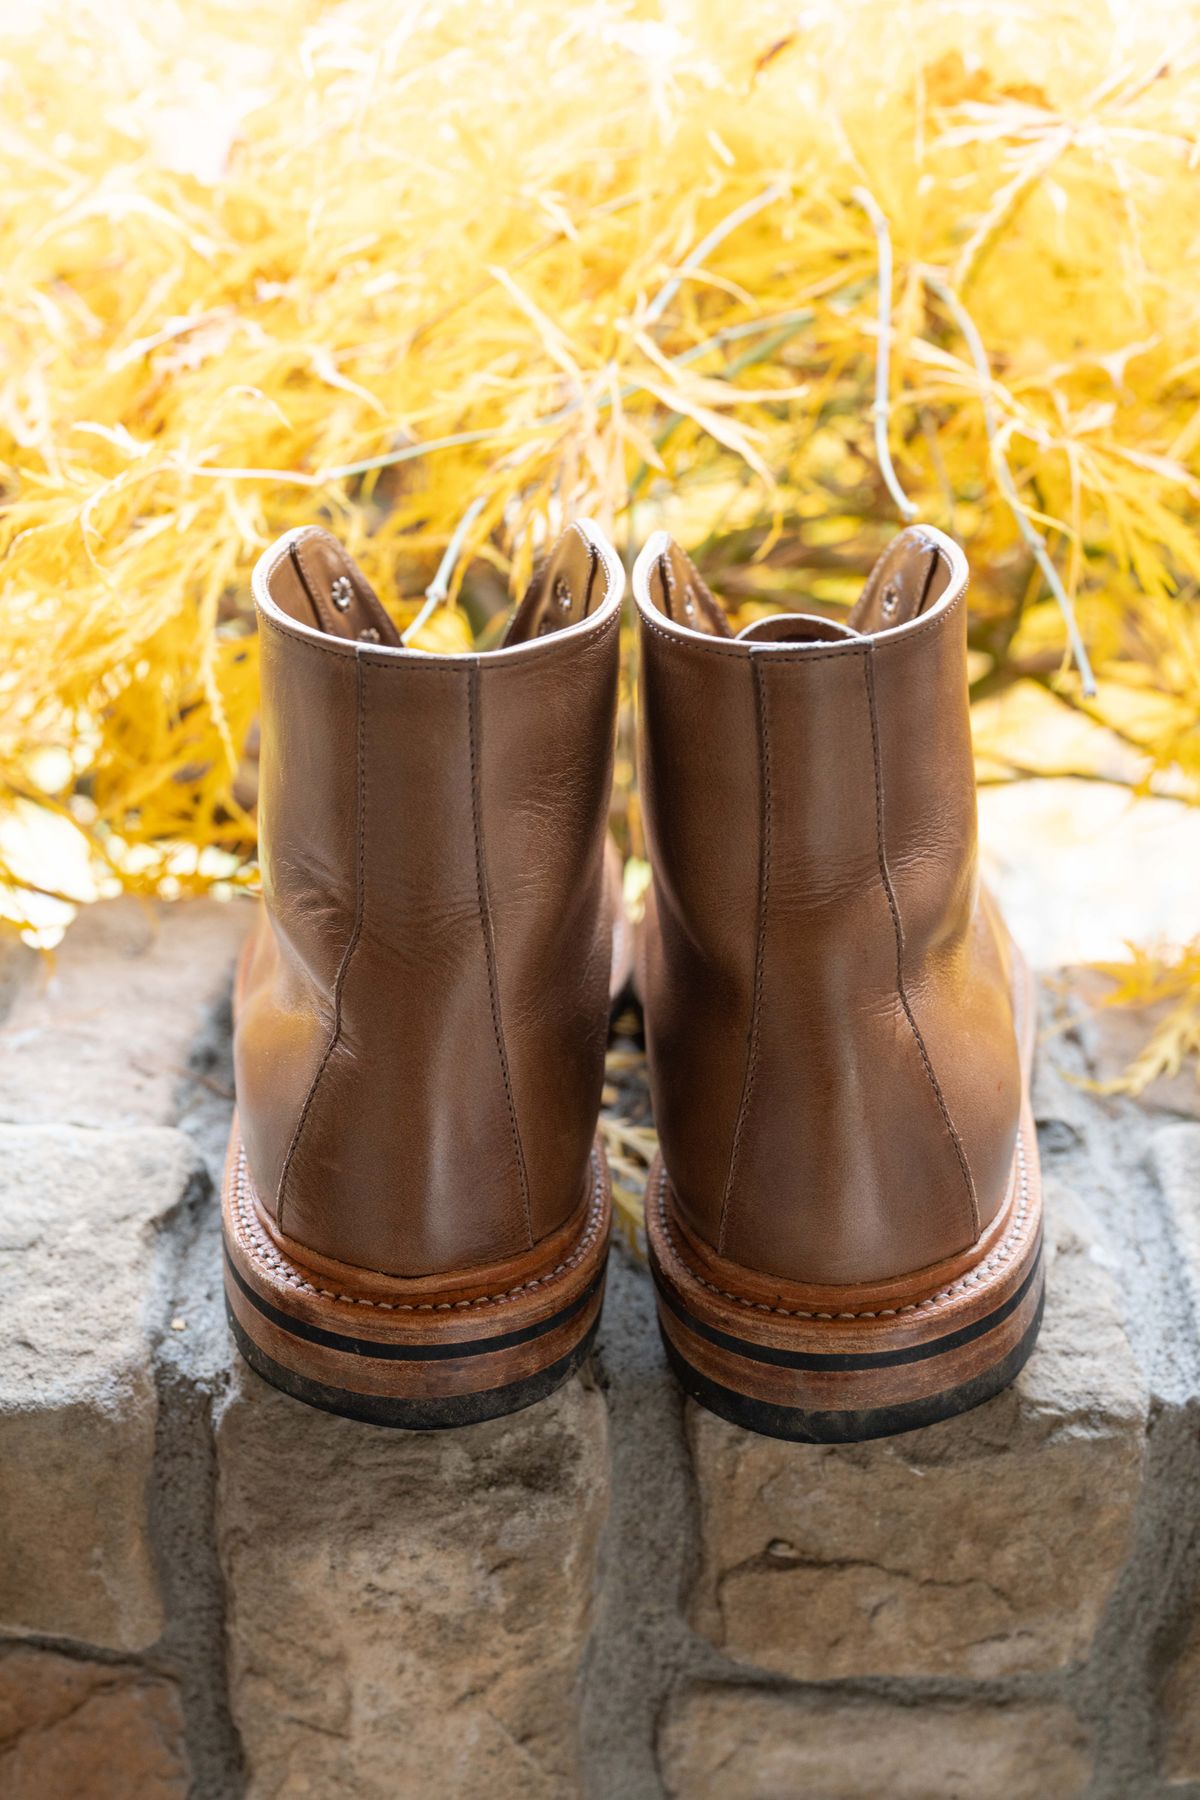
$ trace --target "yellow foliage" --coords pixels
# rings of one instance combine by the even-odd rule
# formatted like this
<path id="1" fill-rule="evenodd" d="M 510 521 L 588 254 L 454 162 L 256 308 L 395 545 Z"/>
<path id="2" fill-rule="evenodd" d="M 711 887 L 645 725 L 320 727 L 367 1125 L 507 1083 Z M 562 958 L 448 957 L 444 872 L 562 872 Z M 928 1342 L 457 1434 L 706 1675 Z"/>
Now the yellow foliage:
<path id="1" fill-rule="evenodd" d="M 152 893 L 247 879 L 255 833 L 244 759 L 257 696 L 249 569 L 282 529 L 320 517 L 345 539 L 402 623 L 409 622 L 454 527 L 480 495 L 450 601 L 420 640 L 431 651 L 461 648 L 489 629 L 545 542 L 573 513 L 593 513 L 627 551 L 661 522 L 684 536 L 731 605 L 842 604 L 897 518 L 871 434 L 877 352 L 890 351 L 889 443 L 896 479 L 919 513 L 963 540 L 974 565 L 972 631 L 981 699 L 1023 680 L 1125 732 L 1119 694 L 1157 692 L 1165 708 L 1133 733 L 1146 765 L 1200 784 L 1200 526 L 1200 237 L 1192 227 L 1200 146 L 1200 52 L 1190 0 L 947 7 L 938 0 L 827 0 L 737 8 L 705 0 L 395 4 L 129 0 L 119 8 L 50 5 L 1 22 L 0 152 L 6 203 L 0 221 L 0 574 L 5 654 L 0 679 L 0 806 L 48 808 L 81 837 L 94 878 Z M 1101 682 L 1092 702 L 1067 664 L 1065 627 L 1030 545 L 1040 531 Z M 0 816 L 0 870 L 12 916 L 54 873 L 16 861 Z M 895 266 L 889 329 L 880 340 L 875 206 L 885 219 Z"/>
<path id="2" fill-rule="evenodd" d="M 1177 1076 L 1186 1062 L 1200 1058 L 1200 1006 L 1196 1005 L 1200 989 L 1200 941 L 1160 959 L 1131 944 L 1128 963 L 1104 963 L 1092 965 L 1115 984 L 1103 998 L 1104 1006 L 1162 1007 L 1164 1015 L 1150 1041 L 1119 1080 L 1100 1085 L 1103 1091 L 1125 1091 L 1140 1095 L 1157 1078 Z"/>

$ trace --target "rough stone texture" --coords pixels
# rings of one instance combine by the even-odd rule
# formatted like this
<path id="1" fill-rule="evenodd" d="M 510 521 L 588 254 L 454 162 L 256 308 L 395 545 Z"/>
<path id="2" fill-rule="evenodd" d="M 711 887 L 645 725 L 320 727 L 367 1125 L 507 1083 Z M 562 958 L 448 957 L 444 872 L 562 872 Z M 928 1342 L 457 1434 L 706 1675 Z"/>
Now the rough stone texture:
<path id="1" fill-rule="evenodd" d="M 7 1800 L 159 1800 L 183 1800 L 189 1785 L 179 1699 L 171 1683 L 136 1669 L 75 1660 L 49 1652 L 19 1646 L 0 1653 L 0 1791 Z"/>
<path id="2" fill-rule="evenodd" d="M 336 1795 L 341 1800 L 441 1791 L 460 1800 L 564 1800 L 580 1791 L 577 1736 L 579 1663 L 588 1637 L 597 1549 L 607 1490 L 606 1414 L 602 1398 L 576 1378 L 548 1402 L 507 1419 L 444 1434 L 390 1432 L 303 1409 L 243 1369 L 236 1372 L 218 1423 L 218 1541 L 227 1584 L 232 1706 L 245 1750 L 250 1796 Z"/>
<path id="3" fill-rule="evenodd" d="M 1164 1724 L 1164 1774 L 1171 1783 L 1200 1782 L 1200 1589 L 1193 1595 L 1193 1613 L 1187 1639 L 1171 1671 L 1163 1696 Z"/>
<path id="4" fill-rule="evenodd" d="M 52 1122 L 111 1127 L 171 1122 L 191 1050 L 216 1002 L 227 993 L 237 950 L 254 911 L 246 902 L 199 901 L 173 907 L 123 898 L 85 908 L 52 958 L 18 957 L 4 1017 L 5 983 L 0 982 L 0 1119 L 12 1123 Z"/>
<path id="5" fill-rule="evenodd" d="M 636 1262 L 625 1241 L 618 1237 L 610 1256 L 605 1303 L 594 1368 L 608 1407 L 612 1468 L 611 1509 L 606 1527 L 596 1621 L 589 1646 L 582 1726 L 588 1800 L 657 1800 L 661 1792 L 656 1759 L 657 1726 L 666 1699 L 679 1681 L 730 1673 L 721 1656 L 690 1631 L 680 1603 L 694 1561 L 697 1511 L 689 1457 L 682 1427 L 684 1396 L 665 1366 L 655 1321 L 654 1292 L 644 1264 Z"/>
<path id="6" fill-rule="evenodd" d="M 0 1628 L 70 1638 L 117 1649 L 139 1649 L 156 1639 L 162 1622 L 149 1519 L 156 1416 L 152 1350 L 159 1277 L 159 1233 L 172 1212 L 194 1193 L 197 1170 L 194 1150 L 181 1133 L 159 1126 L 128 1132 L 97 1132 L 66 1126 L 2 1126 L 0 1135 L 0 1413 Z"/>
<path id="7" fill-rule="evenodd" d="M 1196 1319 L 1200 1322 L 1200 1124 L 1178 1122 L 1159 1128 L 1150 1141 L 1150 1162 L 1162 1192 L 1174 1238 L 1182 1255 L 1184 1281 Z M 1163 1772 L 1171 1783 L 1200 1782 L 1200 1541 L 1193 1547 L 1194 1574 L 1184 1640 L 1171 1669 L 1162 1697 L 1164 1721 Z M 1200 1540 L 1200 1518 L 1193 1510 L 1193 1525 Z"/>
<path id="8" fill-rule="evenodd" d="M 692 1406 L 688 1424 L 700 1494 L 702 1555 L 692 1604 L 695 1627 L 737 1661 L 809 1681 L 864 1675 L 943 1675 L 982 1678 L 1067 1666 L 1084 1656 L 1128 1548 L 1141 1475 L 1147 1396 L 1124 1331 L 1116 1281 L 1084 1208 L 1051 1180 L 1047 1190 L 1049 1257 L 1046 1317 L 1037 1351 L 1014 1387 L 981 1409 L 904 1436 L 860 1445 L 809 1447 L 752 1436 Z"/>
<path id="9" fill-rule="evenodd" d="M 1168 1119 L 1195 1104 L 1190 1075 L 1141 1106 L 1089 1090 L 1139 1044 L 1145 1022 L 1110 1014 L 1131 1041 L 1113 1051 L 1071 981 L 1047 980 L 1036 1104 L 1058 1253 L 1044 1342 L 1015 1394 L 927 1434 L 837 1453 L 817 1480 L 822 1452 L 746 1439 L 718 1520 L 711 1475 L 730 1449 L 716 1420 L 691 1421 L 659 1350 L 646 1268 L 617 1254 L 589 1388 L 577 1383 L 543 1408 L 464 1433 L 409 1437 L 324 1418 L 264 1389 L 237 1361 L 222 1315 L 218 1206 L 165 1124 L 177 1125 L 217 1179 L 233 1100 L 227 994 L 235 951 L 253 909 L 202 903 L 153 909 L 122 901 L 83 914 L 52 968 L 0 939 L 0 1116 L 40 1131 L 0 1132 L 0 1631 L 0 1741 L 0 1796 L 42 1800 L 184 1793 L 192 1800 L 308 1795 L 313 1800 L 436 1793 L 492 1800 L 654 1800 L 939 1795 L 1158 1800 L 1200 1794 L 1200 1266 L 1195 1125 Z M 764 1631 L 795 1667 L 798 1635 L 816 1629 L 818 1687 L 747 1674 Z M 836 1657 L 863 1664 L 879 1642 L 894 1673 L 836 1683 Z M 1124 1552 L 1145 1411 L 1144 1381 L 1152 1400 L 1133 1547 Z M 689 1628 L 688 1602 L 717 1627 L 715 1643 Z M 622 1113 L 648 1123 L 648 1101 L 624 1091 Z M 1031 922 L 1045 899 L 1042 878 L 1025 881 Z M 725 1601 L 746 1645 L 723 1641 Z M 13 1460 L 21 1429 L 44 1434 Z M 607 1484 L 614 1504 L 596 1560 Z M 825 1559 L 803 1565 L 809 1530 Z M 621 1082 L 640 1081 L 629 1043 Z M 911 1637 L 920 1667 L 896 1658 Z"/>
<path id="10" fill-rule="evenodd" d="M 674 1800 L 876 1800 L 1071 1800 L 1085 1790 L 1091 1768 L 1084 1732 L 1068 1708 L 1051 1703 L 925 1702 L 907 1706 L 872 1697 L 805 1696 L 705 1683 L 689 1688 L 669 1707 L 659 1739 L 665 1792 Z"/>
<path id="11" fill-rule="evenodd" d="M 1153 1135 L 1150 1145 L 1150 1160 L 1166 1203 L 1173 1230 L 1183 1255 L 1184 1278 L 1200 1317 L 1200 1124 L 1182 1122 L 1161 1127 Z"/>
<path id="12" fill-rule="evenodd" d="M 1146 1046 L 1174 1003 L 1169 1002 L 1150 1007 L 1105 1006 L 1102 1001 L 1113 992 L 1113 982 L 1093 969 L 1068 969 L 1049 978 L 1075 1005 L 1079 1037 L 1096 1079 L 1105 1083 L 1117 1080 Z M 1200 1085 L 1193 1067 L 1186 1066 L 1173 1076 L 1159 1076 L 1139 1095 L 1139 1104 L 1147 1110 L 1170 1112 L 1200 1120 Z"/>

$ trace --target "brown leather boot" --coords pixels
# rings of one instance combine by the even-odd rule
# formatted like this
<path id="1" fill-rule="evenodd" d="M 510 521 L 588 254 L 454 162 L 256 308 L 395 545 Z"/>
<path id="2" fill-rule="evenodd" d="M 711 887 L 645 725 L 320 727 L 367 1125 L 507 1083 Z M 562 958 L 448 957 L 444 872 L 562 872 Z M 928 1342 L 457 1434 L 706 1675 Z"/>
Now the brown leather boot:
<path id="1" fill-rule="evenodd" d="M 966 559 L 940 532 L 907 529 L 880 560 L 846 626 L 802 615 L 764 620 L 736 636 L 688 559 L 661 532 L 646 545 L 633 576 L 641 623 L 641 784 L 654 878 L 642 974 L 654 1105 L 662 1152 L 647 1189 L 647 1228 L 664 1342 L 685 1389 L 716 1413 L 763 1433 L 811 1441 L 852 1440 L 904 1430 L 976 1405 L 1010 1381 L 1032 1350 L 1042 1306 L 1040 1177 L 1028 1092 L 1034 1013 L 1029 975 L 977 878 L 976 807 L 966 683 Z"/>
<path id="2" fill-rule="evenodd" d="M 237 1341 L 253 1368 L 309 1404 L 383 1424 L 423 1428 L 464 1424 L 520 1408 L 551 1391 L 586 1356 L 600 1312 L 610 1220 L 607 1170 L 595 1136 L 608 1020 L 611 928 L 605 853 L 618 671 L 623 569 L 598 532 L 584 523 L 565 532 L 518 610 L 499 650 L 443 657 L 407 649 L 359 569 L 326 531 L 290 532 L 261 559 L 254 576 L 262 659 L 261 856 L 264 908 L 238 974 L 235 1050 L 238 1108 L 230 1143 L 224 1207 L 227 1300 Z"/>

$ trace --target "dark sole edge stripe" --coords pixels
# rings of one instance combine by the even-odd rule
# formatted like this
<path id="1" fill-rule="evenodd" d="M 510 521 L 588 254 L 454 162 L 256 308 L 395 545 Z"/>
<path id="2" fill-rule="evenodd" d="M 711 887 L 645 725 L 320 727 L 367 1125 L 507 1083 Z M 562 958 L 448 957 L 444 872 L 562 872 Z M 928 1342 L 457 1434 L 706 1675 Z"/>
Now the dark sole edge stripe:
<path id="1" fill-rule="evenodd" d="M 997 1328 L 1020 1306 L 1041 1268 L 1043 1243 L 1040 1235 L 1031 1267 L 1016 1291 L 991 1313 L 941 1337 L 890 1351 L 852 1353 L 790 1351 L 757 1344 L 725 1332 L 696 1318 L 669 1289 L 656 1263 L 651 1262 L 659 1299 L 691 1332 L 716 1345 L 755 1362 L 813 1372 L 828 1372 L 875 1369 L 917 1362 L 955 1350 Z"/>
<path id="2" fill-rule="evenodd" d="M 254 1308 L 278 1328 L 299 1339 L 347 1354 L 382 1360 L 409 1361 L 454 1360 L 501 1351 L 535 1339 L 553 1331 L 584 1309 L 605 1278 L 607 1254 L 585 1290 L 571 1303 L 545 1321 L 488 1338 L 415 1345 L 383 1342 L 334 1332 L 288 1315 L 257 1294 L 234 1264 L 227 1242 L 224 1246 L 226 1266 L 237 1287 Z"/>
<path id="3" fill-rule="evenodd" d="M 459 1395 L 423 1399 L 366 1395 L 316 1382 L 276 1362 L 249 1335 L 234 1313 L 226 1294 L 226 1312 L 239 1351 L 255 1374 L 294 1400 L 328 1413 L 383 1428 L 416 1431 L 457 1429 L 520 1411 L 549 1396 L 583 1364 L 593 1347 L 599 1323 L 598 1315 L 574 1346 L 553 1364 L 514 1382 Z"/>
<path id="4" fill-rule="evenodd" d="M 668 1362 L 685 1393 L 709 1411 L 739 1427 L 760 1435 L 788 1441 L 818 1444 L 851 1443 L 897 1435 L 931 1425 L 982 1405 L 1011 1384 L 1031 1355 L 1042 1323 L 1044 1291 L 1031 1321 L 1020 1341 L 999 1362 L 963 1383 L 924 1398 L 882 1407 L 834 1410 L 807 1410 L 751 1398 L 712 1380 L 693 1368 L 659 1325 Z"/>

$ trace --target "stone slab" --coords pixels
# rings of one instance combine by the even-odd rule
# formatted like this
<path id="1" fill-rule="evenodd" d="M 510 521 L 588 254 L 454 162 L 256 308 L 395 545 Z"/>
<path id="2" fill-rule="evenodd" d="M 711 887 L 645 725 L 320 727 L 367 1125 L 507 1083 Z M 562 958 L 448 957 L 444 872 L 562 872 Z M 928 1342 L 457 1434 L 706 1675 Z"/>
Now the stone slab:
<path id="1" fill-rule="evenodd" d="M 1171 1784 L 1200 1782 L 1200 1586 L 1193 1594 L 1193 1612 L 1182 1647 L 1172 1667 L 1163 1692 L 1163 1773 Z"/>
<path id="2" fill-rule="evenodd" d="M 1047 1183 L 1048 1288 L 1045 1321 L 1037 1350 L 1013 1388 L 973 1412 L 896 1438 L 849 1446 L 805 1446 L 752 1436 L 690 1404 L 688 1426 L 701 1507 L 701 1559 L 691 1598 L 695 1629 L 738 1662 L 806 1681 L 881 1674 L 988 1678 L 1064 1667 L 1083 1660 L 1128 1549 L 1144 1459 L 1147 1394 L 1124 1329 L 1118 1279 L 1086 1207 L 1052 1180 Z"/>
<path id="3" fill-rule="evenodd" d="M 133 1667 L 78 1660 L 25 1645 L 0 1651 L 0 1791 L 7 1800 L 169 1800 L 183 1800 L 190 1788 L 178 1694 L 171 1683 Z"/>
<path id="4" fill-rule="evenodd" d="M 336 1795 L 342 1800 L 393 1800 L 396 1795 L 438 1792 L 468 1800 L 565 1800 L 579 1792 L 579 1669 L 590 1626 L 598 1543 L 607 1503 L 606 1410 L 601 1396 L 575 1379 L 550 1400 L 509 1418 L 444 1434 L 389 1431 L 313 1411 L 270 1388 L 238 1363 L 218 1419 L 218 1542 L 226 1582 L 231 1704 L 246 1756 L 249 1796 Z"/>
<path id="5" fill-rule="evenodd" d="M 1200 1123 L 1181 1122 L 1158 1127 L 1150 1141 L 1149 1156 L 1154 1174 L 1165 1201 L 1174 1238 L 1182 1257 L 1184 1279 L 1196 1314 L 1200 1319 Z"/>
<path id="6" fill-rule="evenodd" d="M 75 1127 L 0 1125 L 0 1476 L 0 1630 L 48 1635 L 123 1650 L 141 1649 L 157 1637 L 163 1621 L 151 1537 L 150 1504 L 157 1407 L 152 1358 L 160 1296 L 162 1231 L 171 1213 L 195 1196 L 200 1178 L 193 1148 L 181 1134 L 165 1127 L 102 1133 Z"/>
<path id="7" fill-rule="evenodd" d="M 702 1683 L 688 1688 L 669 1705 L 660 1734 L 661 1767 L 668 1800 L 881 1800 L 1016 1800 L 1022 1796 L 1072 1800 L 1087 1787 L 1091 1769 L 1085 1734 L 1068 1708 L 1051 1702 L 986 1703 L 928 1700 L 908 1706 L 879 1698 L 787 1693 Z"/>
<path id="8" fill-rule="evenodd" d="M 1159 1027 L 1166 1021 L 1175 1002 L 1158 1003 L 1152 1006 L 1109 1005 L 1104 1002 L 1114 991 L 1114 983 L 1098 970 L 1085 967 L 1065 969 L 1047 979 L 1048 998 L 1060 1011 L 1068 1010 L 1096 1081 L 1106 1085 L 1121 1080 L 1132 1063 L 1143 1053 Z M 1173 1075 L 1161 1074 L 1146 1086 L 1137 1098 L 1147 1113 L 1174 1113 L 1200 1121 L 1200 1081 L 1195 1063 L 1188 1063 Z"/>
<path id="9" fill-rule="evenodd" d="M 254 912 L 246 901 L 196 900 L 170 907 L 125 897 L 84 908 L 55 953 L 48 957 L 18 959 L 20 973 L 0 1028 L 0 1120 L 15 1123 L 70 1123 L 108 1128 L 173 1122 L 176 1096 L 206 1018 L 228 992 L 238 949 Z"/>

